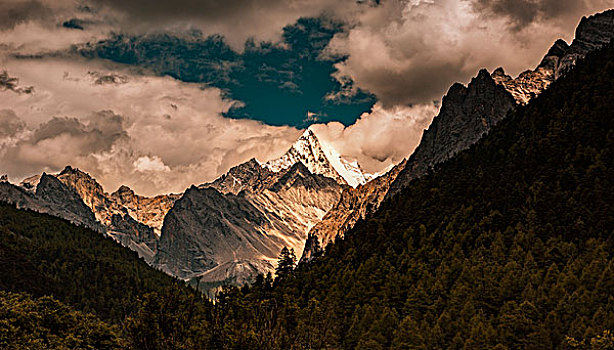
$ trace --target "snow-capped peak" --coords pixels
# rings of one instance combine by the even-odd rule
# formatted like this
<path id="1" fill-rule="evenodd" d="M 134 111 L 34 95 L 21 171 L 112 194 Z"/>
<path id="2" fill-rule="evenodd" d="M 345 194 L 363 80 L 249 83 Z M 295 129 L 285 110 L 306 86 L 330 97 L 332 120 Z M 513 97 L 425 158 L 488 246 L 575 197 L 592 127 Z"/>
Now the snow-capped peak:
<path id="1" fill-rule="evenodd" d="M 308 128 L 286 153 L 281 157 L 262 164 L 265 167 L 275 172 L 287 169 L 296 163 L 300 161 L 313 173 L 318 174 L 332 178 L 340 183 L 347 184 L 353 187 L 366 183 L 370 177 L 364 173 L 357 162 L 345 159 L 330 145 L 320 141 L 311 128 Z"/>

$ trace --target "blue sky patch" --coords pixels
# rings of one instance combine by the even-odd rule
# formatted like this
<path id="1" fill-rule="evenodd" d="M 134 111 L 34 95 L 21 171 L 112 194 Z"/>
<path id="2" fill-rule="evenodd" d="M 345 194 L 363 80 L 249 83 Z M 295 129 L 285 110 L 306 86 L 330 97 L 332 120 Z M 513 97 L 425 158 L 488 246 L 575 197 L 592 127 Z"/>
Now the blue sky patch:
<path id="1" fill-rule="evenodd" d="M 233 118 L 257 119 L 271 125 L 287 125 L 302 127 L 318 122 L 338 121 L 346 125 L 352 124 L 364 112 L 369 110 L 376 101 L 375 96 L 359 89 L 356 94 L 339 99 L 330 99 L 326 97 L 348 89 L 347 82 L 343 86 L 330 75 L 335 71 L 334 65 L 345 57 L 323 57 L 321 53 L 335 34 L 343 29 L 339 23 L 317 18 L 302 18 L 293 25 L 284 28 L 282 44 L 249 40 L 245 44 L 244 51 L 240 54 L 231 49 L 221 36 L 204 37 L 198 30 L 182 36 L 165 34 L 142 36 L 129 36 L 117 34 L 113 38 L 83 47 L 79 50 L 84 56 L 102 58 L 122 63 L 146 67 L 161 75 L 168 75 L 186 82 L 204 83 L 222 89 L 229 97 L 243 102 L 244 106 L 231 109 L 225 116 Z"/>

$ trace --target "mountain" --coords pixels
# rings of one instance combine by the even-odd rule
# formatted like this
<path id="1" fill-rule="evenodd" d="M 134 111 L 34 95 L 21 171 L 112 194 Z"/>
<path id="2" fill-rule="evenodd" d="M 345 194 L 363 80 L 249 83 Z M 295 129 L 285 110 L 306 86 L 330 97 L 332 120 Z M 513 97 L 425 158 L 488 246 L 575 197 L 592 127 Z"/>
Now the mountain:
<path id="1" fill-rule="evenodd" d="M 614 9 L 581 20 L 576 32 L 576 37 L 570 46 L 564 40 L 557 40 L 534 70 L 527 70 L 515 78 L 506 75 L 503 69 L 498 67 L 491 75 L 483 69 L 466 87 L 460 84 L 454 84 L 443 99 L 440 111 L 424 134 L 419 145 L 407 160 L 395 166 L 393 170 L 371 182 L 343 192 L 339 202 L 335 206 L 310 232 L 302 260 L 307 260 L 338 236 L 342 237 L 359 220 L 374 212 L 385 198 L 389 198 L 396 194 L 412 180 L 428 173 L 432 168 L 461 151 L 468 148 L 480 139 L 497 123 L 503 119 L 516 106 L 526 105 L 531 99 L 537 96 L 572 67 L 579 58 L 609 42 L 614 36 Z"/>
<path id="2" fill-rule="evenodd" d="M 308 249 L 304 250 L 302 261 L 307 260 L 316 253 L 315 249 L 321 248 L 338 237 L 342 237 L 359 220 L 374 212 L 384 199 L 397 193 L 413 179 L 427 174 L 433 166 L 448 159 L 458 152 L 468 148 L 480 139 L 497 123 L 506 117 L 507 113 L 516 105 L 517 101 L 504 85 L 497 82 L 486 70 L 482 70 L 466 87 L 458 83 L 454 84 L 443 99 L 440 111 L 423 135 L 419 145 L 410 157 L 379 178 L 364 185 L 345 190 L 336 206 L 309 233 Z"/>
<path id="3" fill-rule="evenodd" d="M 68 186 L 73 188 L 80 196 L 88 207 L 92 209 L 96 215 L 97 220 L 106 225 L 110 224 L 112 215 L 130 215 L 137 221 L 152 228 L 158 236 L 160 235 L 163 219 L 165 215 L 179 196 L 178 194 L 161 195 L 150 198 L 137 195 L 128 186 L 120 186 L 116 192 L 109 194 L 105 192 L 100 184 L 88 174 L 80 170 L 67 166 L 64 170 L 57 175 L 58 179 Z"/>
<path id="4" fill-rule="evenodd" d="M 214 291 L 223 284 L 239 285 L 251 281 L 259 273 L 273 272 L 278 255 L 283 246 L 294 249 L 301 255 L 307 236 L 308 230 L 320 220 L 338 200 L 343 187 L 332 178 L 312 173 L 300 160 L 289 168 L 276 173 L 268 170 L 255 162 L 251 161 L 230 171 L 222 180 L 188 189 L 166 216 L 154 263 L 159 268 L 175 276 L 185 279 L 191 279 L 205 291 Z M 255 176 L 268 175 L 258 186 L 247 187 L 236 195 L 230 186 L 222 185 L 229 182 L 233 184 L 249 183 L 249 173 Z M 248 173 L 241 173 L 241 169 L 253 169 Z M 229 191 L 223 194 L 217 188 L 224 188 Z"/>
<path id="5" fill-rule="evenodd" d="M 405 165 L 405 161 L 399 164 L 383 175 L 355 188 L 345 188 L 341 194 L 339 201 L 335 204 L 317 224 L 310 229 L 300 261 L 303 262 L 308 261 L 316 255 L 322 252 L 325 247 L 339 237 L 343 237 L 344 233 L 353 227 L 359 219 L 363 219 L 369 214 L 373 213 L 379 206 L 383 200 L 391 184 L 396 178 Z"/>
<path id="6" fill-rule="evenodd" d="M 213 182 L 190 188 L 169 212 L 165 219 L 154 265 L 175 276 L 196 281 L 203 290 L 213 291 L 222 284 L 241 284 L 251 281 L 259 273 L 273 272 L 279 253 L 284 246 L 293 249 L 300 256 L 304 248 L 309 230 L 321 220 L 339 200 L 342 189 L 367 182 L 369 175 L 363 173 L 358 165 L 343 158 L 329 145 L 322 142 L 311 129 L 307 129 L 289 150 L 279 158 L 263 163 L 253 159 L 234 167 Z"/>
<path id="7" fill-rule="evenodd" d="M 610 349 L 614 343 L 610 330 L 614 327 L 614 220 L 611 214 L 614 203 L 614 137 L 614 44 L 592 54 L 525 106 L 516 108 L 475 144 L 442 163 L 426 175 L 416 179 L 328 247 L 327 253 L 274 280 L 259 276 L 251 286 L 225 288 L 215 304 L 177 287 L 164 291 L 171 278 L 146 266 L 136 255 L 95 232 L 52 217 L 0 205 L 0 258 L 3 264 L 14 268 L 0 270 L 0 294 L 3 337 L 0 344 L 15 348 L 67 346 L 77 348 L 244 349 Z M 257 221 L 259 216 L 235 194 L 223 194 L 214 188 L 190 188 L 176 204 L 191 213 L 191 206 L 202 202 L 201 196 L 218 207 L 225 199 L 245 209 L 245 219 Z M 339 185 L 330 178 L 312 174 L 299 162 L 271 190 L 279 190 L 298 181 L 310 189 L 321 182 L 311 182 L 309 175 Z M 115 324 L 112 328 L 83 313 L 93 311 L 103 321 Z M 47 297 L 36 299 L 39 294 L 53 294 L 61 303 Z M 26 288 L 34 297 L 14 293 Z M 210 219 L 224 219 L 221 211 Z M 229 216 L 228 223 L 243 224 Z"/>
<path id="8" fill-rule="evenodd" d="M 256 159 L 253 158 L 248 161 L 231 168 L 227 173 L 221 176 L 214 181 L 210 183 L 203 184 L 198 186 L 200 188 L 205 188 L 209 187 L 217 189 L 220 193 L 231 193 L 236 195 L 245 190 L 248 191 L 258 191 L 265 187 L 270 186 L 276 177 L 274 171 L 262 166 Z"/>
<path id="9" fill-rule="evenodd" d="M 301 254 L 309 231 L 338 201 L 343 188 L 366 181 L 367 177 L 356 164 L 345 160 L 330 146 L 320 141 L 309 128 L 282 157 L 262 164 L 254 159 L 234 167 L 213 182 L 191 187 L 185 193 L 164 195 L 149 198 L 137 195 L 125 185 L 112 193 L 107 193 L 99 183 L 87 173 L 68 166 L 58 174 L 35 176 L 25 179 L 18 187 L 5 181 L 0 184 L 0 199 L 17 204 L 21 207 L 52 214 L 96 229 L 138 253 L 146 262 L 174 276 L 199 283 L 203 290 L 216 290 L 221 284 L 241 284 L 252 281 L 257 274 L 273 272 L 279 252 L 285 246 Z"/>
<path id="10" fill-rule="evenodd" d="M 529 102 L 570 69 L 580 57 L 606 43 L 614 34 L 614 11 L 608 11 L 582 20 L 571 45 L 559 40 L 551 48 L 535 70 L 523 72 L 516 79 L 506 75 L 502 68 L 490 73 L 483 69 L 467 86 L 454 84 L 443 99 L 441 108 L 413 154 L 386 174 L 376 179 L 362 171 L 356 162 L 346 159 L 308 128 L 293 146 L 280 158 L 261 163 L 254 159 L 234 167 L 215 181 L 190 188 L 183 194 L 162 195 L 150 198 L 137 195 L 125 185 L 109 195 L 88 173 L 69 167 L 55 175 L 44 174 L 23 180 L 19 187 L 4 181 L 0 182 L 0 198 L 24 208 L 52 214 L 92 228 L 109 236 L 138 253 L 148 262 L 178 277 L 200 281 L 202 285 L 216 287 L 224 283 L 240 283 L 251 280 L 256 274 L 273 271 L 277 255 L 283 246 L 291 247 L 305 262 L 337 237 L 341 237 L 360 220 L 375 212 L 384 199 L 390 199 L 413 180 L 430 173 L 439 165 L 477 142 L 513 110 Z"/>
<path id="11" fill-rule="evenodd" d="M 556 41 L 535 70 L 523 72 L 515 79 L 505 75 L 502 68 L 497 69 L 490 76 L 486 70 L 482 70 L 466 88 L 459 84 L 453 85 L 443 99 L 440 113 L 424 133 L 420 144 L 409 158 L 404 169 L 400 173 L 391 186 L 386 198 L 390 198 L 401 190 L 413 179 L 424 175 L 432 168 L 457 153 L 468 148 L 489 131 L 491 127 L 503 119 L 516 103 L 521 105 L 525 104 L 572 68 L 577 60 L 614 39 L 614 10 L 609 10 L 589 17 L 584 17 L 576 29 L 575 38 L 570 46 L 560 39 Z"/>
<path id="12" fill-rule="evenodd" d="M 160 292 L 175 283 L 173 278 L 151 268 L 133 252 L 121 246 L 110 238 L 83 226 L 74 226 L 65 220 L 48 215 L 17 208 L 13 204 L 0 203 L 0 261 L 5 268 L 0 269 L 0 290 L 30 294 L 37 297 L 52 295 L 64 303 L 83 311 L 92 312 L 105 321 L 120 322 L 135 305 L 136 298 L 142 294 L 156 291 Z M 51 175 L 43 175 L 41 181 L 49 180 L 58 184 L 62 184 Z"/>
<path id="13" fill-rule="evenodd" d="M 121 246 L 113 240 L 87 228 L 76 226 L 56 217 L 16 208 L 11 204 L 0 203 L 0 262 L 4 268 L 0 270 L 0 349 L 146 349 L 157 343 L 155 349 L 211 349 L 199 345 L 207 339 L 205 319 L 211 304 L 181 282 L 149 266 L 133 252 Z M 168 345 L 177 340 L 182 346 Z"/>
<path id="14" fill-rule="evenodd" d="M 277 172 L 287 169 L 298 162 L 302 162 L 312 173 L 321 175 L 332 178 L 341 184 L 347 184 L 353 187 L 366 183 L 370 179 L 369 175 L 364 173 L 356 161 L 350 161 L 342 157 L 334 148 L 327 144 L 320 141 L 312 130 L 308 128 L 286 153 L 277 159 L 269 161 L 263 164 L 264 167 L 272 171 Z"/>
<path id="15" fill-rule="evenodd" d="M 506 117 L 507 113 L 516 105 L 514 98 L 502 85 L 498 84 L 486 70 L 482 70 L 466 87 L 458 83 L 453 85 L 443 99 L 440 111 L 427 130 L 425 130 L 419 145 L 408 159 L 403 169 L 392 184 L 386 196 L 389 197 L 398 192 L 413 179 L 427 174 L 435 165 L 448 159 L 459 152 L 468 148 L 480 139 L 495 125 Z"/>
<path id="16" fill-rule="evenodd" d="M 88 174 L 78 169 L 68 166 L 59 173 L 54 175 L 45 173 L 27 178 L 16 186 L 5 181 L 0 183 L 0 199 L 5 202 L 14 203 L 19 207 L 53 215 L 91 228 L 113 238 L 127 247 L 138 252 L 147 261 L 151 261 L 155 253 L 164 217 L 179 195 L 174 194 L 162 195 L 150 198 L 137 195 L 126 186 L 122 186 L 115 192 L 110 194 L 105 192 L 100 184 Z"/>
<path id="17" fill-rule="evenodd" d="M 589 349 L 612 348 L 614 268 L 614 219 L 611 214 L 614 204 L 614 78 L 614 44 L 592 53 L 525 106 L 515 108 L 477 143 L 440 164 L 427 175 L 415 179 L 328 248 L 325 255 L 299 267 L 291 274 L 272 283 L 261 280 L 250 288 L 229 290 L 222 300 L 225 338 L 233 344 L 251 348 L 425 349 Z"/>
<path id="18" fill-rule="evenodd" d="M 77 193 L 72 189 L 68 187 L 52 175 L 44 173 L 36 179 L 36 187 L 28 190 L 14 185 L 6 181 L 0 181 L 0 201 L 13 204 L 18 208 L 28 209 L 66 219 L 75 224 L 88 227 L 99 232 L 104 233 L 104 229 L 97 221 L 92 211 L 83 202 Z"/>

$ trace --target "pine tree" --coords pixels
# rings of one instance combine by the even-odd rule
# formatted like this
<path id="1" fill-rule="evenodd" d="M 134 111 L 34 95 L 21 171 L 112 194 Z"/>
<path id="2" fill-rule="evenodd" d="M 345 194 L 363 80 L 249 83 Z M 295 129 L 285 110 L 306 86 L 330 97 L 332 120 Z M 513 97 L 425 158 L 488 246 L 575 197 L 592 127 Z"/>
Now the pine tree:
<path id="1" fill-rule="evenodd" d="M 277 278 L 281 278 L 290 274 L 291 274 L 294 269 L 296 262 L 296 256 L 293 248 L 289 250 L 287 247 L 283 247 L 279 256 L 278 261 L 278 265 L 276 269 L 276 274 Z"/>

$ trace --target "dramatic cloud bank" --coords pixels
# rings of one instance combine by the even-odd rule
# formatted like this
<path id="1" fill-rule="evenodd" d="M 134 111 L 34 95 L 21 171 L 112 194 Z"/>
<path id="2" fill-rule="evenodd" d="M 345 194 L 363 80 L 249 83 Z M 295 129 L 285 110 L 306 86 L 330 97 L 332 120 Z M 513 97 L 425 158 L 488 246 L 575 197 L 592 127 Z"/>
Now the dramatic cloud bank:
<path id="1" fill-rule="evenodd" d="M 33 86 L 32 92 L 27 94 L 7 89 L 0 92 L 0 144 L 0 172 L 7 173 L 13 182 L 42 171 L 57 172 L 68 164 L 89 171 L 110 192 L 124 183 L 145 195 L 182 191 L 189 185 L 210 181 L 224 173 L 231 167 L 253 157 L 264 161 L 280 156 L 300 135 L 301 131 L 294 128 L 268 126 L 257 121 L 229 119 L 220 115 L 237 102 L 224 99 L 218 89 L 202 87 L 167 78 L 136 75 L 126 69 L 105 65 L 59 59 L 10 60 L 5 66 L 17 85 Z M 366 113 L 354 124 L 348 127 L 336 122 L 314 126 L 316 132 L 325 142 L 329 142 L 345 157 L 358 160 L 366 171 L 377 174 L 408 156 L 418 143 L 423 130 L 438 111 L 433 105 L 386 109 L 377 104 L 370 113 Z"/>
<path id="2" fill-rule="evenodd" d="M 454 81 L 466 82 L 481 68 L 493 69 L 501 65 L 510 73 L 517 74 L 538 64 L 550 45 L 558 38 L 573 39 L 573 31 L 581 16 L 602 10 L 614 4 L 613 0 L 476 0 L 470 1 L 448 0 L 413 0 L 409 1 L 386 1 L 380 6 L 363 12 L 355 18 L 355 24 L 347 31 L 336 35 L 329 47 L 330 53 L 338 55 L 347 55 L 348 59 L 337 65 L 338 71 L 335 75 L 340 81 L 353 80 L 357 86 L 374 93 L 385 106 L 413 103 L 425 103 L 440 99 L 442 95 Z"/>
<path id="3" fill-rule="evenodd" d="M 20 94 L 10 90 L 0 91 L 0 127 L 0 171 L 6 173 L 14 181 L 41 171 L 56 172 L 68 164 L 84 169 L 100 180 L 107 190 L 113 190 L 122 184 L 128 184 L 138 192 L 149 195 L 164 192 L 182 191 L 189 185 L 212 180 L 233 166 L 250 158 L 267 159 L 278 156 L 296 140 L 301 131 L 288 127 L 271 127 L 256 121 L 227 119 L 220 115 L 236 102 L 225 100 L 218 89 L 183 83 L 170 78 L 139 76 L 125 70 L 110 70 L 106 67 L 72 61 L 46 59 L 9 61 L 6 66 L 11 76 L 19 77 L 19 83 L 35 87 L 30 94 Z"/>
<path id="4" fill-rule="evenodd" d="M 375 174 L 386 170 L 409 156 L 417 146 L 424 130 L 428 127 L 432 119 L 438 113 L 438 108 L 433 105 L 417 105 L 412 107 L 398 106 L 388 109 L 383 108 L 381 104 L 376 104 L 371 112 L 363 114 L 353 125 L 346 127 L 341 123 L 335 122 L 324 124 L 312 125 L 312 128 L 322 140 L 333 145 L 340 154 L 349 159 L 358 161 L 364 171 Z"/>
<path id="5" fill-rule="evenodd" d="M 424 130 L 437 112 L 435 100 L 439 100 L 454 81 L 467 82 L 481 68 L 494 69 L 500 65 L 513 74 L 535 66 L 554 40 L 561 37 L 569 41 L 573 38 L 573 30 L 582 16 L 614 6 L 614 0 L 404 0 L 377 1 L 277 0 L 222 1 L 214 0 L 82 0 L 8 0 L 0 3 L 0 174 L 7 173 L 12 181 L 43 171 L 54 172 L 69 164 L 91 173 L 111 192 L 123 183 L 146 195 L 184 190 L 187 186 L 213 180 L 233 166 L 254 157 L 262 161 L 280 156 L 302 132 L 292 127 L 273 127 L 254 120 L 224 118 L 224 113 L 243 102 L 229 100 L 224 92 L 219 89 L 157 76 L 145 69 L 114 65 L 98 59 L 85 60 L 74 53 L 73 46 L 113 37 L 113 33 L 143 34 L 150 31 L 178 33 L 197 28 L 208 34 L 220 33 L 236 49 L 242 47 L 246 39 L 269 40 L 272 46 L 289 49 L 280 40 L 284 26 L 295 23 L 299 17 L 324 16 L 344 23 L 343 31 L 337 32 L 321 55 L 338 60 L 332 76 L 344 87 L 323 97 L 329 103 L 338 103 L 362 88 L 374 93 L 379 102 L 347 128 L 337 122 L 315 125 L 316 133 L 346 157 L 357 160 L 366 171 L 374 173 L 384 170 L 408 156 L 417 145 Z M 312 112 L 305 115 L 309 122 L 317 122 L 319 116 Z M 262 61 L 257 69 L 270 70 Z M 170 65 L 180 63 L 167 56 Z M 322 34 L 306 32 L 308 38 Z M 290 80 L 279 82 L 292 87 Z"/>

